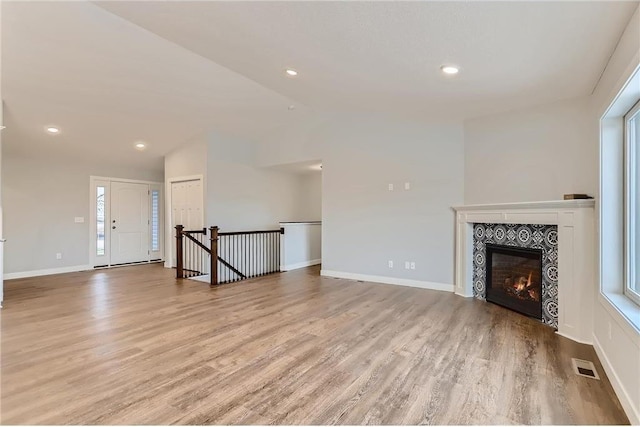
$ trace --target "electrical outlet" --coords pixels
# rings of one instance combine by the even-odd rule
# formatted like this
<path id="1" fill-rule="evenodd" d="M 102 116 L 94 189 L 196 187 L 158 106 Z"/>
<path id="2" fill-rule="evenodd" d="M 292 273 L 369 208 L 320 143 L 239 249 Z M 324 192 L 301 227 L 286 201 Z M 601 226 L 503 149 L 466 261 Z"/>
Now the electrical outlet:
<path id="1" fill-rule="evenodd" d="M 62 253 L 56 253 L 56 258 L 57 260 L 61 260 L 62 258 Z"/>
<path id="2" fill-rule="evenodd" d="M 84 223 L 84 217 L 75 217 L 74 220 L 75 223 Z"/>
<path id="3" fill-rule="evenodd" d="M 405 263 L 405 269 L 410 269 L 410 263 L 411 262 L 407 261 Z"/>
<path id="4" fill-rule="evenodd" d="M 388 183 L 388 189 L 389 191 L 393 191 L 394 190 L 394 186 L 391 182 L 389 185 Z"/>
<path id="5" fill-rule="evenodd" d="M 416 265 L 415 262 L 411 262 L 410 264 L 410 268 L 411 270 L 415 270 L 416 269 Z"/>
<path id="6" fill-rule="evenodd" d="M 406 190 L 410 190 L 411 187 L 410 182 L 405 182 L 404 185 L 404 189 Z"/>
<path id="7" fill-rule="evenodd" d="M 389 268 L 393 268 L 394 264 L 392 260 L 389 260 L 388 262 L 388 266 Z"/>

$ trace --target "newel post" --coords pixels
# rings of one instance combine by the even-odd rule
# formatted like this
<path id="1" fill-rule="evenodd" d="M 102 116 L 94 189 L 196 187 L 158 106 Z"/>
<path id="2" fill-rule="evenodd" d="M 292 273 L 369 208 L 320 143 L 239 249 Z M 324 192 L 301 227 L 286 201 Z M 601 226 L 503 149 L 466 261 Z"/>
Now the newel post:
<path id="1" fill-rule="evenodd" d="M 181 225 L 175 225 L 176 233 L 176 263 L 177 261 L 176 270 L 176 278 L 183 278 L 183 228 L 185 228 Z"/>
<path id="2" fill-rule="evenodd" d="M 217 226 L 211 226 L 210 229 L 210 251 L 211 249 L 210 258 L 210 285 L 218 285 L 218 271 L 217 267 L 218 259 L 218 230 L 219 230 Z"/>

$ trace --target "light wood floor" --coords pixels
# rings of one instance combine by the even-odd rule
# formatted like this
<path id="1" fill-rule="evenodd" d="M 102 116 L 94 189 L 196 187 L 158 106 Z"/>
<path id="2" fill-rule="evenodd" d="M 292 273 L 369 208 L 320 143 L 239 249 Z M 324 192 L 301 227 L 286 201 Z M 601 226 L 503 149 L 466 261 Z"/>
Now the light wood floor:
<path id="1" fill-rule="evenodd" d="M 5 307 L 1 313 L 1 421 L 5 424 L 438 424 L 620 424 L 628 422 L 591 347 L 573 343 L 539 323 L 489 303 L 458 297 L 449 293 L 405 287 L 320 278 L 315 267 L 210 289 L 205 283 L 173 280 L 173 271 L 150 265 L 9 281 L 5 283 Z M 602 382 L 577 376 L 571 372 L 571 357 L 595 360 Z"/>

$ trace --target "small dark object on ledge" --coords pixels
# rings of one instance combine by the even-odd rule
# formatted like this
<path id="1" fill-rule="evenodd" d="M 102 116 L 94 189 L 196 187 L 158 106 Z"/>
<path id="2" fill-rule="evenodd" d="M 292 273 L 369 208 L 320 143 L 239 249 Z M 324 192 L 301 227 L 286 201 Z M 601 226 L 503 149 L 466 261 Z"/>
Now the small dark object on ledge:
<path id="1" fill-rule="evenodd" d="M 575 194 L 564 194 L 564 200 L 584 199 L 592 199 L 594 198 L 586 194 L 577 194 L 573 193 Z"/>

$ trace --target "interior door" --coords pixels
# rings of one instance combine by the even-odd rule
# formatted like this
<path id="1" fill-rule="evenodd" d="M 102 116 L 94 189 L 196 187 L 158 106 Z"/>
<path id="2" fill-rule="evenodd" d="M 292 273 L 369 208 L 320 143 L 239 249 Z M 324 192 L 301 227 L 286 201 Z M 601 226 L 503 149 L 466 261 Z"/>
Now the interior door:
<path id="1" fill-rule="evenodd" d="M 197 230 L 202 229 L 204 225 L 203 204 L 204 198 L 202 180 L 197 179 L 184 181 L 173 182 L 171 186 L 171 225 L 172 235 L 176 235 L 173 231 L 176 225 L 183 225 L 186 230 Z M 172 245 L 172 265 L 176 266 L 175 253 L 175 249 Z"/>
<path id="2" fill-rule="evenodd" d="M 149 261 L 149 205 L 149 185 L 145 184 L 118 182 L 111 182 L 111 189 L 111 264 L 118 264 Z"/>
<path id="3" fill-rule="evenodd" d="M 183 225 L 186 230 L 197 230 L 203 228 L 203 193 L 201 180 L 195 180 L 176 182 L 172 183 L 172 227 L 179 225 Z"/>

